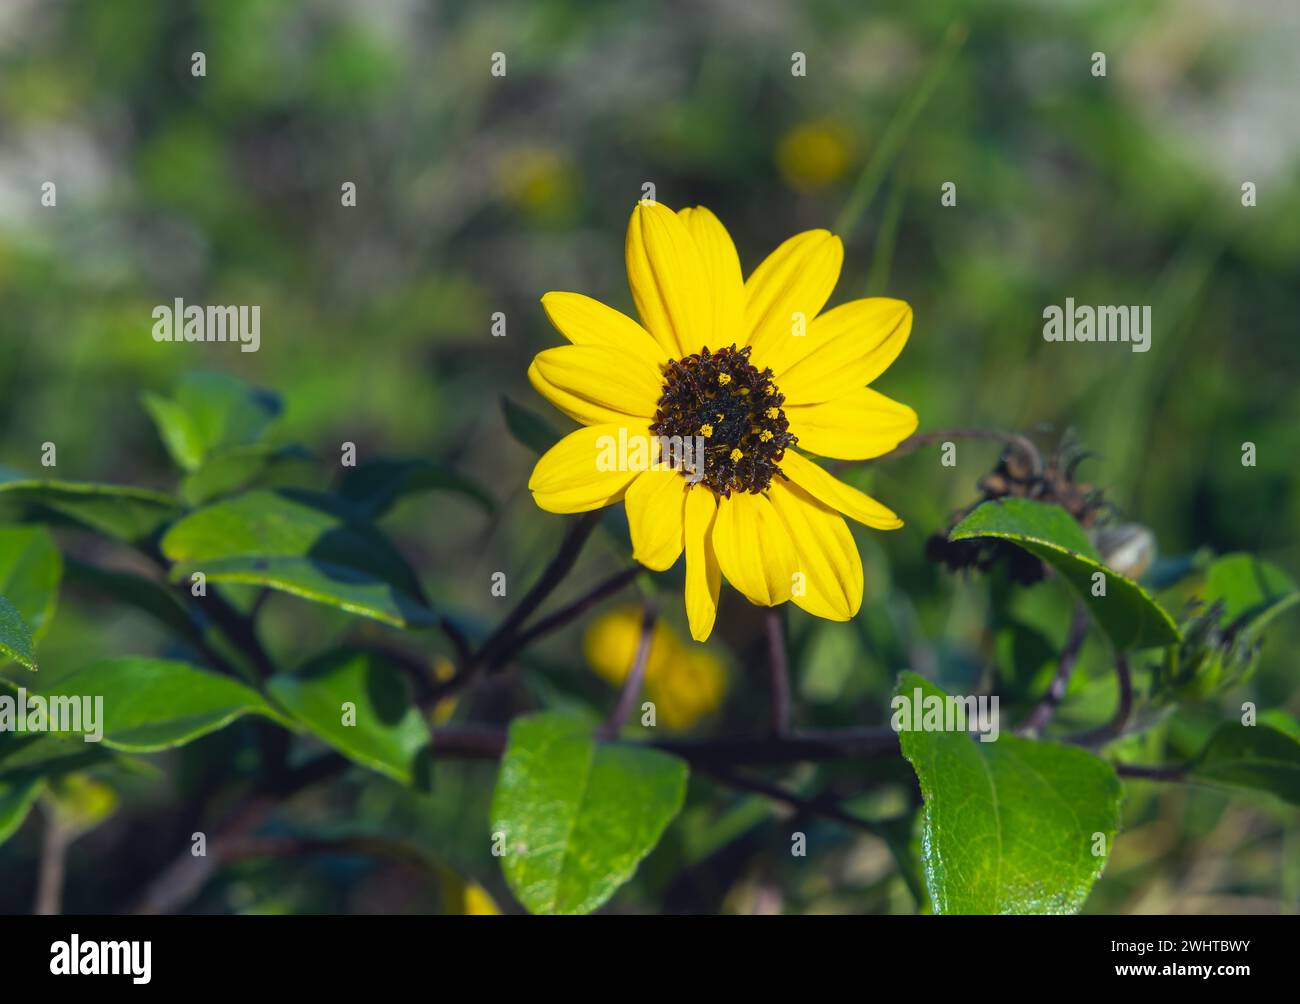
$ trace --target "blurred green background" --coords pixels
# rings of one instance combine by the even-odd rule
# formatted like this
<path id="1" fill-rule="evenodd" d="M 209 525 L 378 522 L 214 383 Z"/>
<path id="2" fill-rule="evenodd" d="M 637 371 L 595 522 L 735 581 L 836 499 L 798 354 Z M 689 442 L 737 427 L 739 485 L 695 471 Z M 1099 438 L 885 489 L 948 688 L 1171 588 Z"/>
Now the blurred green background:
<path id="1" fill-rule="evenodd" d="M 919 411 L 922 432 L 961 426 L 1031 431 L 1049 448 L 1067 433 L 1095 454 L 1079 469 L 1125 516 L 1151 528 L 1165 557 L 1246 550 L 1300 572 L 1295 436 L 1300 420 L 1300 117 L 1300 12 L 1293 5 L 1226 2 L 815 2 L 520 3 L 8 0 L 0 15 L 0 465 L 38 474 L 41 443 L 57 443 L 59 477 L 174 488 L 175 476 L 140 399 L 195 369 L 232 373 L 284 396 L 279 436 L 313 450 L 321 484 L 335 477 L 340 442 L 355 441 L 363 459 L 407 455 L 448 461 L 483 483 L 501 505 L 492 519 L 452 495 L 417 496 L 387 522 L 435 601 L 486 627 L 504 612 L 487 587 L 499 569 L 521 590 L 554 549 L 566 520 L 537 511 L 525 487 L 534 456 L 505 430 L 502 394 L 566 426 L 529 388 L 524 373 L 537 350 L 560 343 L 537 304 L 548 289 L 579 290 L 632 313 L 621 256 L 625 222 L 646 181 L 669 207 L 706 204 L 729 226 L 747 272 L 783 238 L 806 227 L 840 228 L 847 260 L 833 303 L 875 293 L 906 299 L 916 311 L 911 344 L 876 387 Z M 998 653 L 987 581 L 954 577 L 924 561 L 924 546 L 997 459 L 995 445 L 960 442 L 955 469 L 929 449 L 844 470 L 908 520 L 899 534 L 857 533 L 867 565 L 867 602 L 853 629 L 791 613 L 799 720 L 807 724 L 883 723 L 893 674 L 906 667 L 973 687 Z M 915 908 L 882 841 L 811 819 L 809 858 L 789 858 L 789 821 L 765 802 L 694 782 L 689 808 L 611 911 L 910 911 Z M 1134 784 L 1114 857 L 1088 903 L 1090 912 L 1295 912 L 1300 906 L 1300 823 L 1267 799 Z M 161 778 L 117 778 L 118 812 L 73 847 L 66 900 L 69 910 L 119 910 L 199 822 L 200 806 L 249 764 L 247 736 L 237 726 L 160 761 Z M 485 837 L 491 766 L 447 764 L 428 798 L 360 773 L 296 806 L 280 824 L 301 833 L 382 832 L 415 843 L 510 906 Z M 192 904 L 202 911 L 419 911 L 440 909 L 438 886 L 408 881 L 401 865 L 330 856 L 240 863 Z M 537 703 L 606 707 L 614 692 L 582 663 L 579 626 L 550 641 L 512 685 L 466 695 L 455 716 L 496 720 Z M 142 617 L 66 591 L 41 661 L 55 673 L 103 654 L 166 652 L 167 639 Z M 754 612 L 729 592 L 710 648 L 731 670 L 726 701 L 697 731 L 757 731 L 766 719 Z M 261 350 L 152 341 L 150 310 L 173 301 L 261 305 Z M 1152 305 L 1153 348 L 1045 343 L 1041 311 L 1069 297 L 1080 303 Z M 1162 732 L 1172 748 L 1252 695 L 1264 706 L 1300 710 L 1294 658 L 1300 627 L 1292 618 L 1270 636 L 1256 680 Z M 788 780 L 834 791 L 883 819 L 916 801 L 906 764 L 795 771 Z M 262 616 L 271 649 L 294 665 L 353 628 L 345 617 L 274 596 Z M 40 834 L 34 819 L 0 851 L 0 910 L 29 910 Z M 627 559 L 626 531 L 596 538 L 561 596 L 573 596 Z M 1065 635 L 1068 608 L 1052 582 L 1014 600 L 1056 646 Z M 682 630 L 680 584 L 658 576 L 666 615 Z M 1067 705 L 1081 722 L 1103 717 L 1114 696 Z M 1096 639 L 1081 675 L 1110 679 Z M 57 207 L 41 206 L 43 182 L 57 183 Z M 507 337 L 490 337 L 495 311 L 506 313 Z M 340 185 L 355 182 L 356 207 L 341 206 Z M 206 77 L 190 76 L 193 52 L 206 54 Z M 1093 52 L 1107 54 L 1107 76 L 1091 75 Z M 429 655 L 444 644 L 432 633 L 414 640 Z M 957 206 L 939 203 L 947 181 L 957 184 Z M 1246 441 L 1257 445 L 1257 467 L 1240 463 Z M 489 73 L 494 52 L 506 54 L 506 76 Z M 1257 185 L 1257 207 L 1240 201 L 1245 181 Z M 794 52 L 806 55 L 807 76 L 791 75 Z"/>

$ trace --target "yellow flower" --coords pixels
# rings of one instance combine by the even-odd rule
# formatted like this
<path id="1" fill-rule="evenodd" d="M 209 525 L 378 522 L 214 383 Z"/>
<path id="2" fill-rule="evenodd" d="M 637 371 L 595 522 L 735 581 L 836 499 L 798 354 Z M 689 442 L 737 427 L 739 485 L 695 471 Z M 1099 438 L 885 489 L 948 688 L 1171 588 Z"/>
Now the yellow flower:
<path id="1" fill-rule="evenodd" d="M 580 293 L 550 292 L 541 299 L 549 320 L 572 344 L 537 354 L 528 375 L 539 394 L 585 427 L 566 436 L 538 461 L 528 485 L 538 506 L 555 514 L 591 511 L 625 499 L 635 559 L 653 570 L 666 570 L 686 553 L 686 610 L 693 638 L 704 640 L 712 631 L 722 576 L 756 605 L 771 606 L 790 600 L 811 614 L 834 620 L 849 620 L 860 608 L 863 586 L 862 562 L 842 514 L 876 529 L 897 529 L 903 523 L 890 509 L 836 478 L 801 452 L 851 461 L 886 454 L 917 428 L 916 412 L 867 387 L 899 355 L 911 330 L 912 312 L 906 302 L 885 298 L 857 299 L 820 314 L 838 278 L 844 252 L 839 238 L 822 229 L 791 236 L 744 281 L 735 247 L 720 221 L 702 206 L 674 213 L 660 203 L 642 202 L 634 209 L 625 243 L 628 279 L 642 324 Z M 661 444 L 696 441 L 704 463 L 655 464 L 639 462 L 648 452 L 629 443 Z M 707 438 L 694 438 L 705 423 L 712 428 Z"/>
<path id="2" fill-rule="evenodd" d="M 793 129 L 782 138 L 777 148 L 776 159 L 780 172 L 793 187 L 801 191 L 810 192 L 826 188 L 840 178 L 848 168 L 852 157 L 852 138 L 848 130 L 837 122 L 820 120 L 802 124 Z"/>
<path id="3" fill-rule="evenodd" d="M 656 724 L 672 731 L 688 731 L 700 718 L 718 709 L 726 690 L 726 673 L 723 664 L 705 649 L 688 647 L 660 619 L 654 627 L 645 673 L 645 696 L 655 704 Z M 588 663 L 598 675 L 615 685 L 621 684 L 631 669 L 641 637 L 642 611 L 635 605 L 614 610 L 593 622 L 585 635 L 584 652 Z"/>

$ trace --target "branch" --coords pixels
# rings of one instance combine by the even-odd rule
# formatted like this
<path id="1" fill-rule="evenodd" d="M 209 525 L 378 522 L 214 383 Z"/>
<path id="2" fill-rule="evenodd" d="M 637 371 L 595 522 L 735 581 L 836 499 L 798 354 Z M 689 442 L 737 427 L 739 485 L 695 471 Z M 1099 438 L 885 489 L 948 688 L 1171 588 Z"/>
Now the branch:
<path id="1" fill-rule="evenodd" d="M 493 669 L 500 664 L 503 653 L 511 644 L 519 628 L 528 617 L 554 590 L 572 568 L 583 546 L 600 519 L 600 511 L 596 510 L 584 514 L 569 526 L 559 550 L 543 571 L 541 577 L 470 660 L 469 665 L 473 670 L 481 666 Z"/>
<path id="2" fill-rule="evenodd" d="M 644 745 L 677 755 L 696 766 L 770 765 L 855 759 L 899 754 L 898 735 L 887 727 L 877 728 L 801 731 L 782 736 L 753 737 L 749 736 L 655 740 Z M 433 751 L 436 757 L 497 760 L 505 749 L 506 733 L 501 728 L 461 726 L 435 729 Z"/>
<path id="3" fill-rule="evenodd" d="M 657 614 L 653 603 L 648 602 L 644 605 L 638 643 L 633 662 L 625 679 L 615 706 L 606 722 L 598 732 L 600 738 L 608 740 L 617 738 L 624 723 L 641 693 L 653 639 L 655 623 Z"/>
<path id="4" fill-rule="evenodd" d="M 1088 625 L 1088 616 L 1083 606 L 1076 606 L 1073 615 L 1066 641 L 1060 657 L 1057 670 L 1044 696 L 1025 720 L 1015 731 L 1022 735 L 1036 735 L 1040 729 L 1048 723 L 1066 692 L 1068 684 L 1085 639 Z"/>
<path id="5" fill-rule="evenodd" d="M 1089 746 L 1101 745 L 1123 734 L 1131 718 L 1133 702 L 1132 682 L 1126 656 L 1117 652 L 1115 659 L 1115 667 L 1119 692 L 1116 710 L 1110 722 L 1102 726 L 1071 737 L 1067 741 L 1075 744 Z"/>
<path id="6" fill-rule="evenodd" d="M 774 735 L 783 736 L 789 732 L 791 713 L 791 702 L 788 661 L 782 620 L 778 607 L 766 610 L 765 621 L 768 649 L 768 661 L 770 678 L 771 712 L 771 730 Z"/>

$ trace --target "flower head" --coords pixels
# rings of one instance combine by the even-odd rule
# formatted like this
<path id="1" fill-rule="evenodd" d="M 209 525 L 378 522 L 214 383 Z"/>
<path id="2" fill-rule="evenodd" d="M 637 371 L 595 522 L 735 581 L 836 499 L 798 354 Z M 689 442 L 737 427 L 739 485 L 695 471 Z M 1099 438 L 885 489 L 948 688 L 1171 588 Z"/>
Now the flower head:
<path id="1" fill-rule="evenodd" d="M 541 301 L 553 325 L 573 344 L 539 352 L 528 372 L 531 383 L 549 402 L 584 426 L 555 445 L 537 462 L 529 486 L 538 505 L 551 513 L 583 512 L 625 500 L 635 559 L 656 571 L 669 568 L 686 553 L 686 609 L 693 637 L 703 641 L 712 630 L 722 577 L 757 605 L 771 606 L 791 600 L 812 614 L 834 620 L 849 620 L 860 608 L 863 586 L 862 564 L 844 515 L 875 529 L 897 529 L 903 523 L 890 509 L 833 476 L 804 453 L 849 461 L 886 454 L 917 428 L 916 412 L 866 386 L 894 361 L 910 334 L 912 311 L 903 301 L 885 298 L 856 299 L 821 314 L 838 278 L 843 256 L 841 240 L 823 229 L 801 233 L 785 241 L 744 280 L 732 238 L 714 215 L 702 207 L 673 212 L 658 202 L 640 202 L 633 212 L 625 246 L 629 282 L 641 323 L 582 294 L 551 291 Z M 649 449 L 613 450 L 634 440 L 650 443 Z"/>

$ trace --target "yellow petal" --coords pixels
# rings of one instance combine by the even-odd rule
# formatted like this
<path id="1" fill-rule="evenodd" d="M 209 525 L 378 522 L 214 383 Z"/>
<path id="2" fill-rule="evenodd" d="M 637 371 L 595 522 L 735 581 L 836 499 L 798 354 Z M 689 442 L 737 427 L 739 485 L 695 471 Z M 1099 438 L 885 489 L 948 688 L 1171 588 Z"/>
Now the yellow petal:
<path id="1" fill-rule="evenodd" d="M 866 298 L 843 304 L 818 317 L 811 323 L 806 338 L 790 340 L 798 343 L 799 356 L 786 358 L 784 370 L 771 363 L 776 382 L 788 405 L 812 404 L 832 400 L 871 382 L 890 366 L 906 344 L 912 325 L 912 310 L 905 301 L 887 298 Z"/>
<path id="2" fill-rule="evenodd" d="M 745 283 L 745 327 L 748 345 L 753 346 L 752 362 L 760 368 L 770 367 L 778 374 L 805 351 L 804 346 L 809 336 L 796 334 L 801 330 L 807 331 L 827 301 L 838 279 L 843 259 L 843 248 L 840 239 L 826 230 L 814 230 L 798 234 L 785 241 L 762 262 Z"/>
<path id="3" fill-rule="evenodd" d="M 787 527 L 797 556 L 797 572 L 801 575 L 792 594 L 792 602 L 817 617 L 840 621 L 851 619 L 860 609 L 863 591 L 863 568 L 856 545 L 845 521 L 838 513 L 817 501 L 796 485 L 777 480 L 772 483 L 769 493 L 770 500 Z"/>
<path id="4" fill-rule="evenodd" d="M 542 297 L 541 303 L 552 325 L 575 345 L 595 345 L 626 352 L 657 368 L 669 358 L 648 333 L 636 321 L 596 300 L 581 294 L 569 292 L 549 292 Z"/>
<path id="5" fill-rule="evenodd" d="M 625 250 L 629 284 L 638 312 L 645 327 L 669 356 L 680 358 L 714 343 L 713 330 L 714 308 L 702 257 L 694 240 L 679 217 L 662 204 L 642 200 L 634 210 L 628 228 Z"/>
<path id="6" fill-rule="evenodd" d="M 570 345 L 545 350 L 536 356 L 528 372 L 529 379 L 536 390 L 554 406 L 577 421 L 589 425 L 621 422 L 632 416 L 649 419 L 653 417 L 662 388 L 662 377 L 651 364 L 622 352 L 595 345 Z"/>
<path id="7" fill-rule="evenodd" d="M 720 500 L 712 538 L 722 574 L 755 605 L 774 606 L 790 599 L 796 563 L 795 553 L 782 520 L 766 496 L 747 493 L 733 493 L 730 498 Z"/>
<path id="8" fill-rule="evenodd" d="M 726 229 L 711 211 L 703 207 L 681 209 L 678 214 L 694 240 L 701 257 L 711 295 L 713 308 L 713 331 L 718 344 L 708 343 L 711 348 L 725 347 L 743 338 L 744 307 L 745 301 L 743 275 L 735 246 Z"/>
<path id="9" fill-rule="evenodd" d="M 633 549 L 633 558 L 652 570 L 663 571 L 671 567 L 682 553 L 685 503 L 685 495 L 690 485 L 679 472 L 671 470 L 650 470 L 640 474 L 626 492 L 625 501 Z"/>
<path id="10" fill-rule="evenodd" d="M 867 387 L 862 387 L 824 403 L 784 408 L 790 431 L 797 436 L 799 448 L 824 457 L 857 460 L 873 458 L 887 453 L 915 431 L 919 419 L 913 409 Z"/>
<path id="11" fill-rule="evenodd" d="M 882 530 L 898 529 L 904 524 L 892 511 L 860 491 L 844 483 L 816 464 L 791 450 L 787 450 L 779 465 L 787 477 L 820 502 L 867 526 Z"/>
<path id="12" fill-rule="evenodd" d="M 633 427 L 614 424 L 603 424 L 585 427 L 565 436 L 539 459 L 530 478 L 529 488 L 537 505 L 544 510 L 557 513 L 583 512 L 601 508 L 622 498 L 627 488 L 638 475 L 638 471 L 618 470 L 617 450 L 621 428 L 625 428 L 628 437 L 649 435 L 648 426 Z"/>
<path id="13" fill-rule="evenodd" d="M 685 509 L 684 541 L 686 561 L 685 604 L 692 637 L 697 641 L 704 641 L 710 635 L 715 619 L 720 590 L 721 574 L 712 539 L 713 530 L 717 509 L 717 501 L 712 491 L 700 485 L 687 493 Z"/>

